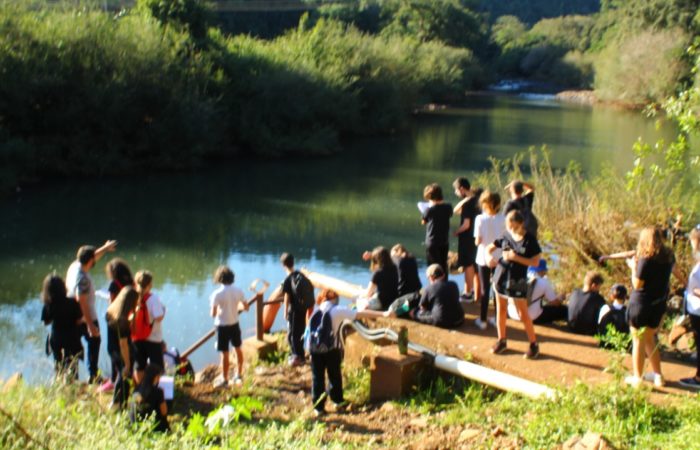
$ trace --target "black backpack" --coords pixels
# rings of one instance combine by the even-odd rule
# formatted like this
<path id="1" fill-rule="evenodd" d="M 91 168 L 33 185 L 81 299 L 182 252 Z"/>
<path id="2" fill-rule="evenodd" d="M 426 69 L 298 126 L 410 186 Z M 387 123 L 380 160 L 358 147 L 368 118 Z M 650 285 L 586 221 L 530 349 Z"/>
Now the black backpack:
<path id="1" fill-rule="evenodd" d="M 611 307 L 609 311 L 602 317 L 600 322 L 598 332 L 603 335 L 607 333 L 608 324 L 612 324 L 614 328 L 618 331 L 622 333 L 629 333 L 630 331 L 628 323 L 626 319 L 626 307 L 619 310 L 614 309 Z"/>
<path id="2" fill-rule="evenodd" d="M 311 354 L 324 354 L 338 347 L 330 313 L 335 306 L 333 306 L 324 313 L 320 308 L 313 313 L 310 319 L 306 335 L 306 349 Z"/>
<path id="3" fill-rule="evenodd" d="M 314 288 L 309 279 L 300 272 L 293 272 L 291 280 L 291 286 L 295 305 L 295 309 L 306 310 L 313 307 L 315 305 Z"/>

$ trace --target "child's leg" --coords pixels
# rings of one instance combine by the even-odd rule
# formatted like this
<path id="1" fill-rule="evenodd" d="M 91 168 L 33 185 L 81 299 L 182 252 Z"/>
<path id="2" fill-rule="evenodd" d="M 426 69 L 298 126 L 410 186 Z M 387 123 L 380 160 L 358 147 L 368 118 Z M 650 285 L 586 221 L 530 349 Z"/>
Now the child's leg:
<path id="1" fill-rule="evenodd" d="M 223 351 L 219 353 L 221 353 L 221 358 L 222 374 L 224 381 L 228 381 L 229 377 L 230 363 L 229 356 L 229 352 L 227 351 Z"/>
<path id="2" fill-rule="evenodd" d="M 652 369 L 654 373 L 661 374 L 660 353 L 655 337 L 656 337 L 656 329 L 646 328 L 642 337 L 644 344 L 644 349 L 647 356 L 650 362 Z"/>
<path id="3" fill-rule="evenodd" d="M 643 370 L 645 359 L 645 351 L 642 340 L 640 330 L 631 326 L 630 327 L 630 331 L 632 338 L 632 357 L 633 375 L 636 377 L 641 378 L 643 374 Z"/>
<path id="4" fill-rule="evenodd" d="M 536 336 L 532 320 L 529 314 L 528 307 L 526 299 L 514 299 L 514 303 L 519 313 L 521 320 L 523 323 L 529 342 L 532 343 L 536 342 Z"/>
<path id="5" fill-rule="evenodd" d="M 241 378 L 243 373 L 244 357 L 242 349 L 239 345 L 235 349 L 237 361 L 237 369 L 236 373 L 239 378 Z"/>
<path id="6" fill-rule="evenodd" d="M 326 355 L 327 361 L 327 365 L 326 369 L 328 374 L 330 399 L 335 403 L 339 404 L 344 402 L 343 393 L 341 364 L 342 362 L 342 355 L 340 350 L 336 349 L 331 351 Z"/>
<path id="7" fill-rule="evenodd" d="M 474 294 L 474 287 L 475 273 L 473 265 L 468 265 L 464 268 L 465 290 L 464 294 Z"/>
<path id="8" fill-rule="evenodd" d="M 311 358 L 312 382 L 312 407 L 318 411 L 323 411 L 325 403 L 325 376 L 326 366 L 325 355 L 313 355 L 312 353 Z"/>
<path id="9" fill-rule="evenodd" d="M 700 381 L 700 321 L 700 317 L 692 314 L 690 316 L 691 325 L 693 329 L 694 333 L 694 338 L 696 345 L 696 372 L 695 376 L 696 380 Z"/>
<path id="10" fill-rule="evenodd" d="M 487 316 L 489 303 L 489 294 L 491 282 L 491 269 L 488 267 L 479 265 L 477 268 L 478 274 L 480 281 L 480 288 L 478 293 L 480 304 L 480 318 L 483 323 L 487 320 Z"/>
<path id="11" fill-rule="evenodd" d="M 506 330 L 507 308 L 507 297 L 504 296 L 496 291 L 497 311 L 497 330 L 499 339 L 506 339 Z"/>

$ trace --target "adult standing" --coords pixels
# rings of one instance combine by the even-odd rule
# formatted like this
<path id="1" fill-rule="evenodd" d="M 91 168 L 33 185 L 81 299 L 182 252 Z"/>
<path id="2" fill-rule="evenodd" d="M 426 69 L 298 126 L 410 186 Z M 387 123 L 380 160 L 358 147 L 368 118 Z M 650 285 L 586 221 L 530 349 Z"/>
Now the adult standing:
<path id="1" fill-rule="evenodd" d="M 669 292 L 670 276 L 672 272 L 680 279 L 680 275 L 674 270 L 675 258 L 672 250 L 664 245 L 662 232 L 659 228 L 649 227 L 641 231 L 636 250 L 603 256 L 599 260 L 626 258 L 632 274 L 632 282 L 633 290 L 630 298 L 627 315 L 633 344 L 632 353 L 633 374 L 625 378 L 625 382 L 634 387 L 640 386 L 643 380 L 652 381 L 655 386 L 660 387 L 665 384 L 661 371 L 660 356 L 656 339 L 657 331 L 666 310 L 666 302 Z M 645 358 L 649 359 L 653 372 L 647 374 L 643 373 Z"/>
<path id="2" fill-rule="evenodd" d="M 89 378 L 90 383 L 101 381 L 98 377 L 98 365 L 99 351 L 101 340 L 97 315 L 95 305 L 95 288 L 89 272 L 106 252 L 115 250 L 117 244 L 116 240 L 108 240 L 99 248 L 89 245 L 83 245 L 78 249 L 77 258 L 68 268 L 66 278 L 66 285 L 68 296 L 73 296 L 77 299 L 84 317 L 85 323 L 82 327 L 81 333 L 87 342 L 87 354 Z"/>
<path id="3" fill-rule="evenodd" d="M 466 301 L 472 301 L 479 289 L 475 287 L 475 264 L 477 249 L 474 237 L 475 221 L 476 216 L 481 212 L 479 206 L 479 198 L 480 192 L 472 191 L 470 183 L 468 179 L 463 177 L 459 177 L 453 183 L 456 195 L 461 199 L 454 209 L 454 214 L 459 214 L 460 220 L 460 225 L 454 235 L 458 237 L 458 266 L 463 268 L 465 281 L 464 290 L 461 300 Z"/>

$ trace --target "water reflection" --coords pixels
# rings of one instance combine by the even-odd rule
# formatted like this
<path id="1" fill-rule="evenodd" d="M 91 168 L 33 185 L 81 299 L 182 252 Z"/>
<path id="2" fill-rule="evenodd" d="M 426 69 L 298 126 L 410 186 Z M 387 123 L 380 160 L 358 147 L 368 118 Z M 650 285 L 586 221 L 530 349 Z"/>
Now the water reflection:
<path id="1" fill-rule="evenodd" d="M 553 163 L 564 168 L 571 159 L 579 161 L 585 171 L 597 170 L 603 163 L 626 169 L 631 163 L 630 145 L 640 136 L 650 140 L 673 135 L 669 126 L 657 133 L 653 123 L 633 113 L 503 97 L 479 97 L 470 100 L 470 105 L 416 118 L 412 132 L 397 137 L 360 139 L 347 144 L 347 152 L 334 158 L 311 160 L 290 160 L 267 163 L 250 161 L 228 164 L 197 173 L 154 174 L 116 179 L 53 182 L 34 188 L 0 204 L 0 330 L 7 338 L 0 341 L 0 378 L 21 367 L 29 377 L 35 370 L 27 365 L 40 354 L 44 331 L 39 321 L 38 289 L 45 274 L 54 271 L 62 275 L 82 243 L 100 244 L 110 237 L 120 241 L 117 254 L 127 260 L 134 271 L 145 267 L 155 274 L 155 284 L 168 310 L 164 325 L 165 339 L 182 350 L 212 326 L 207 309 L 207 296 L 212 289 L 211 274 L 220 262 L 230 262 L 242 287 L 260 276 L 275 284 L 284 277 L 276 257 L 283 251 L 291 251 L 307 266 L 363 285 L 369 274 L 360 252 L 375 245 L 402 242 L 421 259 L 423 232 L 415 205 L 426 183 L 436 181 L 447 188 L 455 177 L 489 167 L 488 156 L 508 157 L 531 146 L 549 145 Z M 214 348 L 210 345 L 195 355 L 196 366 L 215 359 Z M 104 287 L 103 262 L 94 271 L 95 284 Z M 252 334 L 252 316 L 243 317 L 243 331 Z M 46 357 L 35 372 L 50 372 L 50 361 Z"/>

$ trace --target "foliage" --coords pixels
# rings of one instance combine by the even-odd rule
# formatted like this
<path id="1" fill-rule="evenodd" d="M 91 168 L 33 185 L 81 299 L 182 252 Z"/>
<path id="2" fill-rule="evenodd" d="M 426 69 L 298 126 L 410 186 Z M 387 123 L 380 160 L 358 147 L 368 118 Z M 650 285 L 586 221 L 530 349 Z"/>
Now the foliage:
<path id="1" fill-rule="evenodd" d="M 570 0 L 566 1 L 554 0 L 507 0 L 509 1 L 480 0 L 479 5 L 479 9 L 488 13 L 492 21 L 496 21 L 503 16 L 515 16 L 521 21 L 528 24 L 533 24 L 545 18 L 549 18 L 573 15 L 586 15 L 596 13 L 599 9 L 599 0 Z"/>
<path id="2" fill-rule="evenodd" d="M 189 32 L 194 38 L 199 39 L 203 38 L 207 31 L 210 12 L 205 0 L 137 0 L 137 9 L 141 10 L 149 14 L 160 22 L 165 25 L 171 25 Z"/>

